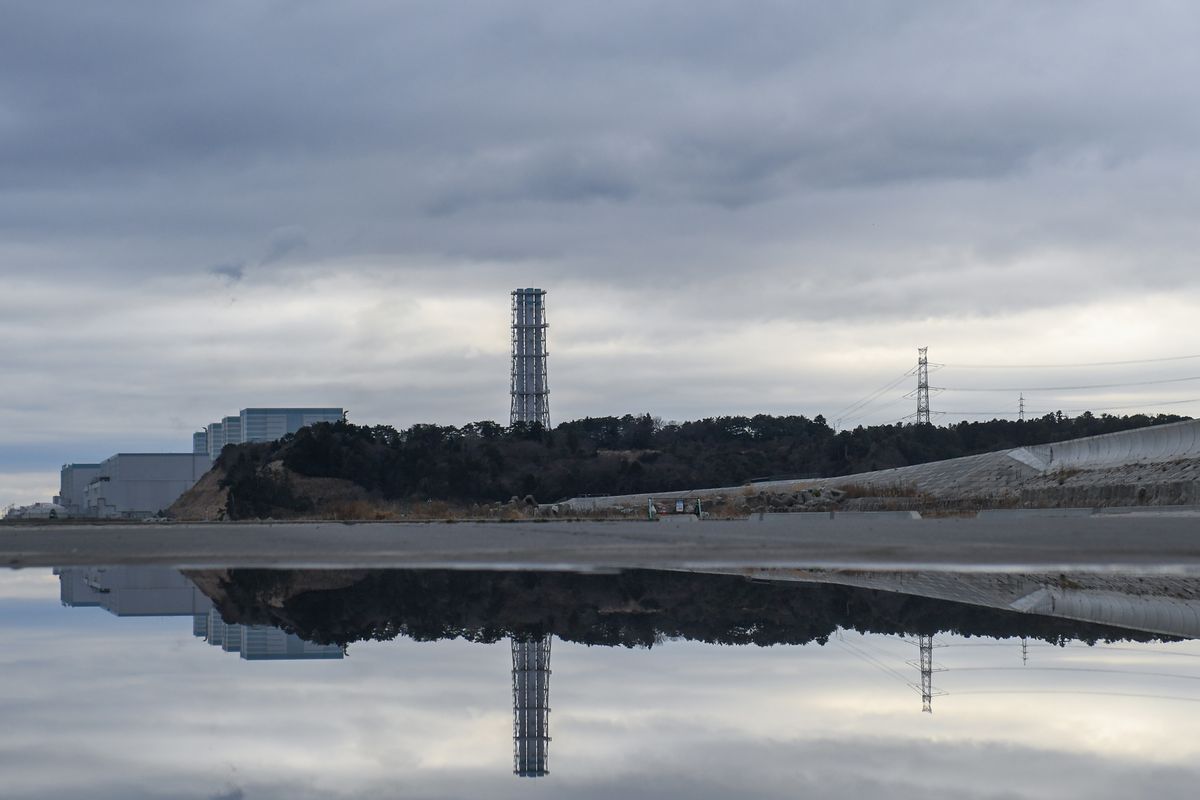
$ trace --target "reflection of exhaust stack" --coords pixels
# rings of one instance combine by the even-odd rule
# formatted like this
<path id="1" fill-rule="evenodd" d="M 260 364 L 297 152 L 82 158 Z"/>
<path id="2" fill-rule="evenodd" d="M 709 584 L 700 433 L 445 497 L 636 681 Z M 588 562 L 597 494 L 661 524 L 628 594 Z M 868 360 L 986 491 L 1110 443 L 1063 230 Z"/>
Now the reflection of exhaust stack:
<path id="1" fill-rule="evenodd" d="M 545 309 L 545 290 L 526 288 L 512 291 L 512 348 L 510 424 L 539 422 L 546 429 L 550 428 L 548 405 L 546 324 Z"/>
<path id="2" fill-rule="evenodd" d="M 551 638 L 547 635 L 539 639 L 511 640 L 513 666 L 512 670 L 514 721 L 514 775 L 536 777 L 547 775 L 548 745 L 549 740 L 548 721 L 549 707 L 548 703 Z"/>

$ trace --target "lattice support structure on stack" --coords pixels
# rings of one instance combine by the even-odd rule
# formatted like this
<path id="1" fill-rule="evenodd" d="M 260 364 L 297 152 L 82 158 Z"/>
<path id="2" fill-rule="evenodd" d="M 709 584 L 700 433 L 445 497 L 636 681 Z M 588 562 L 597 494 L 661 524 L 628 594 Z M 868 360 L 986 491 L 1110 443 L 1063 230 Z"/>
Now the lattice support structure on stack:
<path id="1" fill-rule="evenodd" d="M 927 354 L 928 347 L 923 347 L 918 350 L 919 354 L 917 373 L 918 382 L 917 393 L 917 403 L 916 420 L 917 424 L 930 424 L 930 398 L 929 375 L 929 366 Z"/>
<path id="2" fill-rule="evenodd" d="M 548 726 L 551 637 L 548 635 L 540 638 L 526 639 L 513 639 L 511 643 L 513 667 L 512 672 L 514 721 L 513 726 L 514 748 L 514 774 L 523 777 L 540 777 L 548 774 L 548 746 L 550 739 Z"/>
<path id="3" fill-rule="evenodd" d="M 536 287 L 512 290 L 511 363 L 511 391 L 510 424 L 537 422 L 549 430 L 549 394 L 547 380 L 547 328 L 545 309 L 545 291 Z"/>

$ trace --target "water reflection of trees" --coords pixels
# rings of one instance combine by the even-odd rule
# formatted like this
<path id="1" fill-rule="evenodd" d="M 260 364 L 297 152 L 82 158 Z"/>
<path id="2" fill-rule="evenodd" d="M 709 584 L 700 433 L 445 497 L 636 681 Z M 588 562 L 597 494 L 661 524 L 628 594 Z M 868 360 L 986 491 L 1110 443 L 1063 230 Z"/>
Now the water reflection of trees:
<path id="1" fill-rule="evenodd" d="M 553 634 L 563 640 L 602 645 L 647 646 L 672 637 L 722 644 L 784 644 L 823 643 L 838 629 L 913 636 L 943 633 L 1000 638 L 1022 637 L 1059 644 L 1069 641 L 1152 641 L 1164 636 L 885 591 L 830 584 L 754 582 L 738 576 L 638 570 L 606 575 L 565 573 L 432 570 L 368 570 L 331 574 L 323 571 L 240 569 L 192 573 L 229 622 L 276 625 L 313 642 L 345 644 L 362 640 L 388 640 L 402 635 L 417 640 L 458 638 L 489 643 L 510 637 L 527 640 Z"/>

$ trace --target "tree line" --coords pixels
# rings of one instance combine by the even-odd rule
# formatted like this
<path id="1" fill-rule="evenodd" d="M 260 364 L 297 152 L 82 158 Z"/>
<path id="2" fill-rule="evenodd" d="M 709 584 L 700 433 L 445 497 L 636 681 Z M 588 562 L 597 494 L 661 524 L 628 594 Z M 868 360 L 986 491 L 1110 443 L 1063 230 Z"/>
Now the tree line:
<path id="1" fill-rule="evenodd" d="M 313 424 L 272 443 L 226 446 L 215 466 L 223 472 L 222 486 L 229 489 L 227 517 L 240 519 L 311 510 L 311 501 L 295 492 L 285 474 L 266 466 L 278 461 L 298 475 L 345 479 L 362 487 L 373 496 L 389 500 L 443 500 L 460 503 L 487 503 L 531 495 L 543 502 L 585 495 L 655 492 L 740 484 L 763 477 L 833 477 L 1186 420 L 1176 415 L 1064 415 L 1060 412 L 1034 419 L 963 422 L 948 425 L 910 424 L 881 425 L 834 431 L 822 416 L 721 416 L 686 422 L 664 422 L 647 414 L 588 418 L 565 422 L 549 430 L 536 423 L 505 426 L 487 420 L 457 427 L 420 424 L 401 430 L 385 425 L 361 426 L 346 422 Z"/>

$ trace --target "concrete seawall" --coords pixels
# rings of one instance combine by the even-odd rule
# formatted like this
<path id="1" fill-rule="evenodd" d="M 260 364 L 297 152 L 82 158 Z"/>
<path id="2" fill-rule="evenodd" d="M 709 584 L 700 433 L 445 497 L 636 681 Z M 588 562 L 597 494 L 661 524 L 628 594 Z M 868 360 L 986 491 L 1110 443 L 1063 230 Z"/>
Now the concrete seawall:
<path id="1" fill-rule="evenodd" d="M 561 510 L 584 511 L 644 507 L 649 499 L 732 497 L 795 492 L 805 489 L 850 486 L 884 488 L 900 487 L 942 499 L 975 498 L 1034 502 L 1047 505 L 1063 505 L 1056 497 L 1070 498 L 1070 504 L 1106 504 L 1108 494 L 1121 503 L 1195 503 L 1200 496 L 1195 487 L 1200 476 L 1200 419 L 1059 442 L 1012 449 L 916 465 L 829 478 L 756 482 L 740 486 L 695 488 L 686 490 L 570 499 L 557 504 Z M 1146 465 L 1163 465 L 1163 469 L 1148 476 Z M 1067 483 L 1073 472 L 1092 473 Z M 1159 492 L 1159 484 L 1170 487 Z"/>
<path id="2" fill-rule="evenodd" d="M 1187 459 L 1200 458 L 1200 420 L 1187 421 L 1083 438 L 1057 443 L 1021 448 L 1045 465 L 1042 471 L 1073 468 L 1092 469 L 1142 463 L 1156 463 Z"/>

